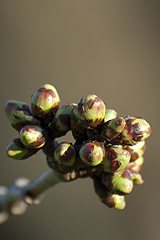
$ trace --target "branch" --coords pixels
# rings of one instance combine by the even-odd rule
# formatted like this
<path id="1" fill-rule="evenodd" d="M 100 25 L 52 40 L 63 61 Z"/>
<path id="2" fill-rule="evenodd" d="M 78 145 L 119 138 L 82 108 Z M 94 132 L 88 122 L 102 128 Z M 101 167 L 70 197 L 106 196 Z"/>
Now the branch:
<path id="1" fill-rule="evenodd" d="M 5 186 L 0 186 L 0 224 L 6 222 L 9 217 L 9 215 L 22 215 L 27 209 L 29 205 L 38 204 L 40 203 L 43 193 L 50 188 L 61 182 L 69 182 L 77 179 L 78 178 L 84 178 L 90 176 L 94 171 L 95 170 L 85 171 L 87 170 L 75 171 L 73 170 L 69 172 L 63 174 L 56 171 L 52 169 L 49 169 L 37 178 L 30 182 L 27 178 L 20 178 L 15 181 L 9 188 L 3 187 Z"/>
<path id="2" fill-rule="evenodd" d="M 20 215 L 24 213 L 29 205 L 36 204 L 40 203 L 40 198 L 43 193 L 48 189 L 52 187 L 61 182 L 62 182 L 66 181 L 63 176 L 63 175 L 59 173 L 54 170 L 49 170 L 45 172 L 37 178 L 30 182 L 28 179 L 24 178 L 17 179 L 13 185 L 12 184 L 10 188 L 8 188 L 1 186 L 0 189 L 0 223 L 4 222 L 8 219 L 9 215 Z"/>

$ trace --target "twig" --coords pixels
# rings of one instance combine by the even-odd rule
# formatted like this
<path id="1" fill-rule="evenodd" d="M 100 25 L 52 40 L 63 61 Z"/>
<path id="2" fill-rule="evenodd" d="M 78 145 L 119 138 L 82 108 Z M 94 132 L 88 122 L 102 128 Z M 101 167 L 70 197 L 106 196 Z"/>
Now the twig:
<path id="1" fill-rule="evenodd" d="M 77 179 L 78 178 L 85 178 L 89 176 L 91 176 L 94 171 L 94 169 L 88 170 L 89 171 L 84 170 L 76 171 L 73 170 L 69 172 L 65 173 L 61 173 L 56 171 L 52 169 L 49 169 L 37 178 L 32 181 L 30 181 L 26 178 L 20 178 L 15 181 L 9 188 L 3 187 L 5 186 L 0 186 L 0 224 L 5 222 L 8 219 L 9 215 L 21 215 L 26 211 L 28 206 L 31 205 L 35 204 L 39 204 L 43 194 L 47 190 L 52 187 L 61 182 L 69 182 Z"/>
<path id="2" fill-rule="evenodd" d="M 20 215 L 24 213 L 29 205 L 33 204 L 37 204 L 40 202 L 40 198 L 43 193 L 48 189 L 52 187 L 61 182 L 65 181 L 62 174 L 59 173 L 54 170 L 48 170 L 34 180 L 30 182 L 28 179 L 24 178 L 17 179 L 13 185 L 12 184 L 10 188 L 8 188 L 1 186 L 0 189 L 0 223 L 4 222 L 8 219 L 9 215 Z"/>

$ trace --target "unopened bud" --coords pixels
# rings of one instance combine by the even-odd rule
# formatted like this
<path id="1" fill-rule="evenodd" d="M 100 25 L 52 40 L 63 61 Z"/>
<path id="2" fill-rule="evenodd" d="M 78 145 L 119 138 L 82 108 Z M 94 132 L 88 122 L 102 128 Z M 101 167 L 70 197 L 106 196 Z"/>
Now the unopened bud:
<path id="1" fill-rule="evenodd" d="M 109 191 L 116 194 L 121 194 L 119 195 L 127 194 L 131 192 L 133 188 L 133 182 L 129 171 L 127 170 L 123 170 L 120 172 L 111 173 L 103 174 L 102 177 L 102 183 L 107 187 Z"/>
<path id="2" fill-rule="evenodd" d="M 83 97 L 80 101 L 77 106 L 74 110 L 74 114 L 76 118 L 80 121 L 81 121 L 88 126 L 95 127 L 103 121 L 105 116 L 106 108 L 105 104 L 104 103 L 98 96 L 91 94 L 90 95 Z"/>
<path id="3" fill-rule="evenodd" d="M 104 122 L 107 122 L 117 117 L 117 112 L 113 109 L 106 109 L 104 120 Z"/>
<path id="4" fill-rule="evenodd" d="M 129 144 L 130 145 L 134 144 L 139 141 L 142 141 L 149 137 L 151 133 L 151 128 L 147 121 L 143 120 L 145 119 L 134 117 L 128 116 L 124 119 L 126 120 L 126 125 L 124 129 L 121 134 L 122 140 L 125 144 Z"/>
<path id="5" fill-rule="evenodd" d="M 145 182 L 144 181 L 141 174 L 139 173 L 133 172 L 135 171 L 130 171 L 130 172 L 132 179 L 133 183 L 137 185 L 141 185 Z"/>
<path id="6" fill-rule="evenodd" d="M 128 164 L 130 160 L 131 156 L 129 152 L 128 151 L 123 149 L 121 145 L 110 145 L 112 146 L 106 147 L 106 152 L 105 157 L 103 163 L 105 173 L 106 172 L 111 172 L 120 171 L 125 168 Z"/>
<path id="7" fill-rule="evenodd" d="M 117 117 L 105 123 L 103 123 L 100 127 L 100 135 L 107 140 L 111 140 L 117 137 L 123 130 L 126 124 L 125 119 L 121 117 Z"/>
<path id="8" fill-rule="evenodd" d="M 88 128 L 85 124 L 84 126 L 84 123 L 75 118 L 74 113 L 71 117 L 71 129 L 73 137 L 77 140 L 77 139 L 79 140 L 81 139 L 83 141 L 87 139 L 88 139 L 87 130 L 88 132 Z"/>
<path id="9" fill-rule="evenodd" d="M 76 158 L 76 152 L 74 147 L 71 143 L 63 142 L 59 144 L 58 145 L 55 150 L 54 153 L 54 157 L 55 161 L 59 163 L 61 166 L 61 164 L 65 166 L 72 167 L 70 166 L 74 165 Z"/>
<path id="10" fill-rule="evenodd" d="M 100 164 L 103 160 L 105 155 L 105 152 L 103 144 L 100 143 L 96 141 L 92 141 L 94 142 L 88 142 L 81 146 L 83 147 L 80 148 L 79 155 L 82 161 L 88 165 L 92 166 L 96 166 Z"/>
<path id="11" fill-rule="evenodd" d="M 124 150 L 125 148 L 131 155 L 131 160 L 129 161 L 134 161 L 143 156 L 144 153 L 146 148 L 145 145 L 145 141 L 141 141 L 137 143 L 134 145 L 130 146 L 128 145 L 124 146 Z"/>
<path id="12" fill-rule="evenodd" d="M 41 87 L 33 93 L 31 101 L 32 103 L 31 107 L 33 115 L 40 118 L 43 118 L 51 112 L 51 110 L 57 110 L 57 109 L 59 105 L 60 99 L 56 89 L 52 85 L 48 84 L 45 84 L 45 85 Z"/>
<path id="13" fill-rule="evenodd" d="M 139 173 L 141 170 L 142 166 L 144 162 L 144 158 L 142 157 L 138 158 L 138 159 L 134 161 L 129 163 L 127 167 L 127 169 L 131 170 L 137 173 Z"/>
<path id="14" fill-rule="evenodd" d="M 111 208 L 114 208 L 119 210 L 123 210 L 125 208 L 126 204 L 125 200 L 125 196 L 120 195 L 116 194 L 109 193 L 107 197 L 101 201 L 105 204 L 105 205 Z"/>
<path id="15" fill-rule="evenodd" d="M 37 120 L 32 116 L 29 105 L 23 102 L 18 101 L 14 100 L 9 100 L 11 101 L 7 101 L 7 103 L 5 105 L 5 112 L 9 121 L 13 128 L 14 128 L 19 131 L 20 129 L 26 125 L 30 124 L 34 124 L 38 123 L 38 120 Z"/>
<path id="16" fill-rule="evenodd" d="M 38 126 L 34 125 L 28 125 L 24 127 L 23 127 L 20 132 L 20 139 L 23 144 L 27 147 L 32 148 L 40 148 L 45 144 L 46 140 L 44 136 L 44 132 L 42 128 Z"/>
<path id="17" fill-rule="evenodd" d="M 35 149 L 29 149 L 27 148 L 22 144 L 20 139 L 18 138 L 16 139 L 15 139 L 8 145 L 6 149 L 6 154 L 7 152 L 8 157 L 19 160 L 27 159 L 28 158 L 35 154 L 38 151 Z"/>
<path id="18" fill-rule="evenodd" d="M 71 129 L 71 116 L 73 111 L 76 106 L 76 104 L 72 103 L 73 104 L 68 104 L 64 105 L 58 109 L 55 115 L 55 117 L 51 125 L 51 127 L 53 130 L 53 135 L 55 132 L 56 137 L 58 137 L 62 136 L 68 131 Z"/>

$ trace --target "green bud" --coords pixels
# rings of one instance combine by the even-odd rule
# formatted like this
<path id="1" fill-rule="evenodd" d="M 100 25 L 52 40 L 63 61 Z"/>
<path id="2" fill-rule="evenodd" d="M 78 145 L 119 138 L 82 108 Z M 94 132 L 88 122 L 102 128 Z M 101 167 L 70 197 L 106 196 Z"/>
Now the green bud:
<path id="1" fill-rule="evenodd" d="M 131 156 L 129 152 L 128 151 L 123 149 L 121 145 L 112 145 L 106 148 L 106 152 L 105 157 L 103 163 L 105 173 L 106 172 L 111 172 L 120 171 L 125 168 L 128 164 L 130 160 Z"/>
<path id="2" fill-rule="evenodd" d="M 98 96 L 91 94 L 90 95 L 83 97 L 80 101 L 77 106 L 74 110 L 74 114 L 77 120 L 81 121 L 86 125 L 88 126 L 95 127 L 103 121 L 105 116 L 106 107 L 104 103 Z"/>
<path id="3" fill-rule="evenodd" d="M 120 172 L 111 173 L 103 174 L 102 177 L 102 183 L 107 187 L 110 192 L 117 194 L 127 194 L 131 192 L 133 188 L 133 182 L 129 171 L 125 169 Z"/>
<path id="4" fill-rule="evenodd" d="M 125 196 L 120 195 L 116 194 L 109 193 L 107 197 L 101 201 L 104 203 L 104 204 L 111 208 L 114 208 L 119 210 L 123 210 L 125 208 L 126 204 L 125 200 Z"/>
<path id="5" fill-rule="evenodd" d="M 57 162 L 61 165 L 63 165 L 69 167 L 73 166 L 76 160 L 76 151 L 74 147 L 71 143 L 65 142 L 63 142 L 59 144 L 58 145 L 55 150 L 54 153 L 54 158 L 56 162 Z"/>
<path id="6" fill-rule="evenodd" d="M 6 154 L 7 152 L 8 157 L 15 159 L 20 160 L 26 159 L 30 157 L 38 151 L 34 149 L 27 149 L 21 142 L 19 138 L 18 138 L 16 139 L 15 139 L 8 145 L 6 149 Z"/>
<path id="7" fill-rule="evenodd" d="M 20 139 L 23 144 L 27 147 L 32 148 L 40 148 L 45 144 L 46 140 L 45 136 L 44 135 L 44 131 L 41 127 L 34 125 L 28 125 L 24 127 L 23 127 L 20 132 Z"/>
<path id="8" fill-rule="evenodd" d="M 113 109 L 106 109 L 104 120 L 104 122 L 107 122 L 117 117 L 117 112 Z"/>
<path id="9" fill-rule="evenodd" d="M 53 128 L 54 134 L 54 136 L 55 134 L 57 138 L 58 137 L 62 136 L 68 131 L 71 129 L 71 115 L 73 111 L 76 106 L 76 104 L 72 103 L 73 104 L 68 104 L 64 105 L 58 109 L 55 115 L 55 117 L 51 125 L 52 130 Z"/>
<path id="10" fill-rule="evenodd" d="M 134 161 L 129 163 L 127 167 L 127 169 L 131 170 L 137 173 L 141 171 L 142 166 L 144 162 L 144 158 L 142 157 L 138 158 L 138 159 Z"/>
<path id="11" fill-rule="evenodd" d="M 131 160 L 129 161 L 134 161 L 143 156 L 143 155 L 145 151 L 145 147 L 146 149 L 145 145 L 145 141 L 141 141 L 139 142 L 134 145 L 131 146 L 127 145 L 129 146 L 124 146 L 124 150 L 125 148 L 131 155 Z"/>
<path id="12" fill-rule="evenodd" d="M 125 119 L 121 117 L 117 117 L 105 123 L 101 124 L 100 129 L 100 135 L 104 138 L 109 139 L 107 140 L 111 140 L 117 137 L 123 130 L 126 124 L 125 120 L 123 120 Z"/>
<path id="13" fill-rule="evenodd" d="M 110 192 L 108 190 L 104 184 L 102 184 L 101 180 L 97 177 L 93 177 L 94 186 L 95 192 L 103 203 L 107 206 L 113 208 L 120 209 L 124 209 L 126 204 L 125 203 L 125 198 L 124 196 L 116 195 L 118 194 L 113 194 Z"/>
<path id="14" fill-rule="evenodd" d="M 88 165 L 92 166 L 96 166 L 100 164 L 103 160 L 105 155 L 105 152 L 103 144 L 100 143 L 96 141 L 92 141 L 94 142 L 88 142 L 81 146 L 83 147 L 80 148 L 79 155 L 80 157 L 83 162 Z"/>
<path id="15" fill-rule="evenodd" d="M 132 179 L 133 183 L 137 185 L 141 185 L 145 182 L 144 181 L 142 177 L 141 174 L 137 173 L 133 171 L 130 171 L 130 172 Z"/>
<path id="16" fill-rule="evenodd" d="M 18 101 L 14 100 L 10 100 L 6 102 L 5 107 L 5 112 L 8 119 L 13 128 L 14 128 L 19 131 L 20 129 L 26 125 L 30 124 L 34 124 L 38 123 L 38 119 L 37 121 L 32 115 L 30 110 L 29 105 L 23 102 Z"/>
<path id="17" fill-rule="evenodd" d="M 124 129 L 121 134 L 122 140 L 125 144 L 134 144 L 139 141 L 142 141 L 149 137 L 151 133 L 151 128 L 147 121 L 143 120 L 145 119 L 134 117 L 128 116 L 124 119 L 126 120 L 126 125 Z"/>
<path id="18" fill-rule="evenodd" d="M 72 114 L 71 117 L 71 129 L 73 137 L 77 140 L 78 139 L 84 140 L 83 141 L 88 139 L 87 130 L 88 132 L 88 127 L 86 125 L 85 126 L 83 122 L 79 121 L 75 118 L 74 114 Z"/>
<path id="19" fill-rule="evenodd" d="M 33 115 L 40 118 L 44 118 L 47 115 L 53 110 L 56 111 L 59 105 L 60 101 L 60 100 L 59 96 L 55 87 L 49 84 L 45 84 L 45 85 L 41 87 L 33 93 L 31 101 L 31 107 Z"/>

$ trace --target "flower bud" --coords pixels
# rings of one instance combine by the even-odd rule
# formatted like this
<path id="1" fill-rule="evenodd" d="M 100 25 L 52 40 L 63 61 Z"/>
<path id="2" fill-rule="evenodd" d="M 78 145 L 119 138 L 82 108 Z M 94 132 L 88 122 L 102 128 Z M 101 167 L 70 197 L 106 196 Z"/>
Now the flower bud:
<path id="1" fill-rule="evenodd" d="M 101 124 L 100 129 L 100 135 L 105 139 L 111 140 L 117 137 L 123 130 L 126 124 L 125 120 L 123 120 L 125 119 L 121 117 L 117 117 L 105 123 Z"/>
<path id="2" fill-rule="evenodd" d="M 143 156 L 144 153 L 146 148 L 145 143 L 145 141 L 141 141 L 139 142 L 134 145 L 130 146 L 128 145 L 124 146 L 124 150 L 125 149 L 131 154 L 131 158 L 130 161 L 134 161 Z"/>
<path id="3" fill-rule="evenodd" d="M 137 173 L 141 171 L 142 166 L 144 162 L 144 158 L 142 157 L 138 158 L 138 159 L 134 161 L 129 163 L 127 167 L 127 169 L 131 170 Z"/>
<path id="4" fill-rule="evenodd" d="M 126 204 L 125 203 L 125 198 L 124 196 L 116 195 L 118 194 L 113 194 L 110 192 L 108 190 L 104 184 L 102 184 L 101 180 L 99 178 L 95 177 L 93 178 L 94 184 L 94 188 L 96 193 L 102 202 L 107 206 L 111 208 L 122 209 L 124 209 Z"/>
<path id="5" fill-rule="evenodd" d="M 74 139 L 79 140 L 80 140 L 84 141 L 88 139 L 87 130 L 88 132 L 88 127 L 84 125 L 84 123 L 79 121 L 75 118 L 74 113 L 71 117 L 71 128 L 72 134 L 74 138 Z"/>
<path id="6" fill-rule="evenodd" d="M 106 109 L 104 120 L 104 122 L 107 122 L 117 117 L 117 112 L 113 109 Z"/>
<path id="7" fill-rule="evenodd" d="M 96 166 L 100 164 L 103 160 L 105 155 L 105 150 L 103 144 L 100 143 L 96 141 L 92 141 L 94 142 L 88 142 L 81 146 L 83 147 L 80 148 L 79 155 L 82 161 L 88 165 L 92 166 Z"/>
<path id="8" fill-rule="evenodd" d="M 41 87 L 33 93 L 31 100 L 31 107 L 33 115 L 40 118 L 45 118 L 45 116 L 49 114 L 52 111 L 50 110 L 54 110 L 56 111 L 59 105 L 60 99 L 56 89 L 52 85 L 48 84 L 45 84 L 45 85 Z"/>
<path id="9" fill-rule="evenodd" d="M 40 148 L 45 144 L 46 140 L 45 135 L 44 137 L 44 132 L 42 128 L 38 126 L 34 125 L 28 125 L 24 127 L 23 127 L 20 132 L 20 139 L 23 144 L 27 147 L 32 148 Z"/>
<path id="10" fill-rule="evenodd" d="M 91 94 L 90 95 L 83 97 L 80 101 L 77 106 L 74 110 L 74 114 L 77 120 L 81 121 L 86 125 L 91 127 L 95 127 L 103 121 L 105 116 L 106 107 L 104 103 L 98 96 Z"/>
<path id="11" fill-rule="evenodd" d="M 129 162 L 131 157 L 130 153 L 126 150 L 123 149 L 121 145 L 112 145 L 106 148 L 106 152 L 105 157 L 103 163 L 104 171 L 107 172 L 112 172 L 119 171 L 123 169 L 127 166 Z"/>
<path id="12" fill-rule="evenodd" d="M 124 195 L 122 194 L 127 194 L 131 192 L 133 188 L 133 182 L 129 171 L 125 169 L 120 172 L 111 173 L 103 174 L 102 177 L 102 183 L 107 187 L 110 192 L 117 194 Z"/>
<path id="13" fill-rule="evenodd" d="M 137 185 L 141 185 L 145 182 L 144 181 L 142 177 L 141 174 L 137 173 L 133 171 L 130 171 L 130 172 L 132 179 L 133 183 Z"/>
<path id="14" fill-rule="evenodd" d="M 134 144 L 139 141 L 142 141 L 149 137 L 151 133 L 151 128 L 147 121 L 141 118 L 131 117 L 132 116 L 128 116 L 124 119 L 126 120 L 126 125 L 124 129 L 121 134 L 122 140 L 125 144 Z"/>
<path id="15" fill-rule="evenodd" d="M 125 200 L 125 196 L 120 195 L 116 194 L 109 193 L 107 197 L 101 201 L 105 204 L 105 205 L 111 208 L 114 208 L 119 210 L 123 210 L 125 208 L 126 204 Z"/>
<path id="16" fill-rule="evenodd" d="M 68 131 L 71 129 L 71 115 L 73 111 L 76 106 L 76 104 L 72 103 L 73 104 L 68 104 L 64 105 L 58 109 L 55 115 L 55 117 L 51 125 L 51 129 L 52 128 L 54 132 L 53 134 L 57 137 L 63 136 Z"/>
<path id="17" fill-rule="evenodd" d="M 35 149 L 27 149 L 21 142 L 19 138 L 18 138 L 16 139 L 15 139 L 8 145 L 6 149 L 6 154 L 7 152 L 8 157 L 18 160 L 21 160 L 26 159 L 30 157 L 38 151 Z"/>
<path id="18" fill-rule="evenodd" d="M 63 142 L 59 144 L 58 145 L 55 150 L 54 153 L 54 157 L 55 161 L 59 163 L 60 165 L 64 165 L 65 166 L 70 167 L 74 165 L 76 158 L 76 152 L 74 147 L 71 143 L 65 142 Z"/>
<path id="19" fill-rule="evenodd" d="M 14 128 L 19 131 L 23 126 L 30 124 L 34 124 L 38 123 L 38 119 L 37 121 L 32 115 L 30 110 L 29 105 L 23 102 L 18 101 L 14 100 L 9 100 L 5 105 L 5 112 L 9 121 L 13 128 Z"/>

